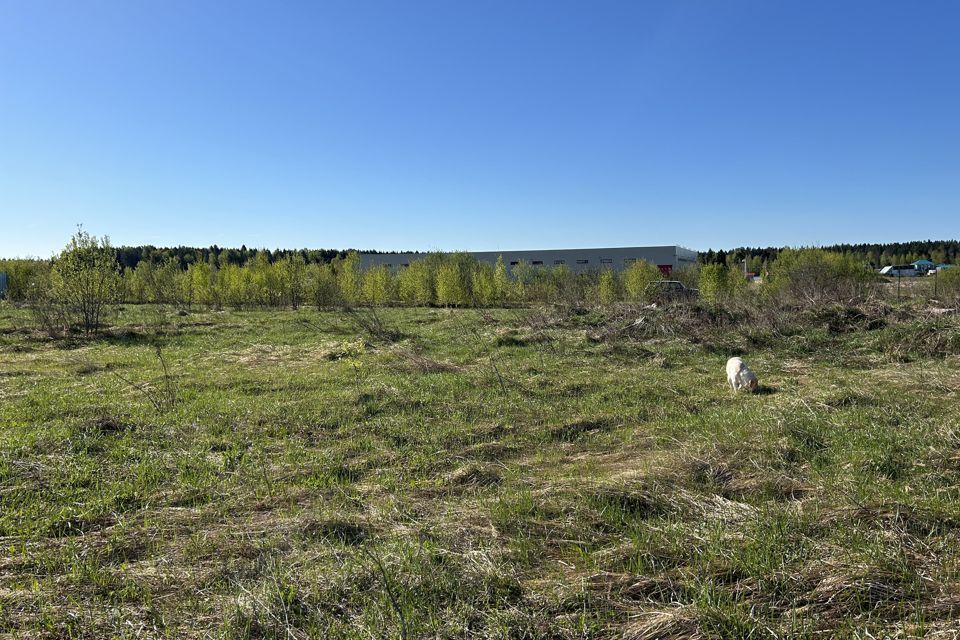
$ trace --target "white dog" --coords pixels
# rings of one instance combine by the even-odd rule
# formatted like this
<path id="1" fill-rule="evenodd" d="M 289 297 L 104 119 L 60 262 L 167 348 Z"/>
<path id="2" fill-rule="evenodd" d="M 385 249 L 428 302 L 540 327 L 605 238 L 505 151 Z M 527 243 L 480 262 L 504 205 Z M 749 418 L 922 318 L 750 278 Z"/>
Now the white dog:
<path id="1" fill-rule="evenodd" d="M 728 360 L 726 366 L 727 379 L 734 391 L 738 391 L 742 389 L 747 389 L 752 392 L 756 390 L 758 386 L 758 380 L 755 374 L 751 371 L 743 360 L 738 357 L 733 357 Z"/>

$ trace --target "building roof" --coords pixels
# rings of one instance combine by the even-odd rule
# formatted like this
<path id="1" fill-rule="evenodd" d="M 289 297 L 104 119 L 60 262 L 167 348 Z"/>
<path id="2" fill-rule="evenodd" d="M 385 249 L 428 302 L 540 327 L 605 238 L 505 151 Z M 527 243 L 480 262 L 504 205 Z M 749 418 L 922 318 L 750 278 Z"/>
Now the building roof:
<path id="1" fill-rule="evenodd" d="M 934 263 L 932 261 L 924 259 L 920 259 L 922 260 L 917 260 L 911 263 L 912 265 L 934 266 Z"/>

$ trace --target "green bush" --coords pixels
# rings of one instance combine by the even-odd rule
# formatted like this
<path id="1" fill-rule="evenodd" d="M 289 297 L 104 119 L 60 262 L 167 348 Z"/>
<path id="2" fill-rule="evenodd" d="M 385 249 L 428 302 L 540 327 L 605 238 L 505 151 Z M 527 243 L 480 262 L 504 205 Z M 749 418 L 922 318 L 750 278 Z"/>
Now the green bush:
<path id="1" fill-rule="evenodd" d="M 0 261 L 0 272 L 7 274 L 8 278 L 6 294 L 6 298 L 13 301 L 26 301 L 37 297 L 39 293 L 48 289 L 50 276 L 51 262 L 46 260 L 24 259 L 7 259 Z"/>
<path id="2" fill-rule="evenodd" d="M 470 301 L 470 293 L 467 283 L 468 273 L 465 273 L 458 261 L 446 261 L 439 267 L 436 277 L 436 298 L 438 303 L 442 305 L 455 306 L 469 305 Z"/>
<path id="3" fill-rule="evenodd" d="M 815 304 L 834 303 L 851 304 L 873 296 L 877 292 L 878 276 L 874 271 L 850 255 L 829 252 L 819 249 L 783 249 L 771 266 L 770 293 L 779 297 L 783 301 L 792 303 Z"/>
<path id="4" fill-rule="evenodd" d="M 646 302 L 650 300 L 652 292 L 651 285 L 661 279 L 663 275 L 657 266 L 645 260 L 636 260 L 624 273 L 622 277 L 627 300 L 633 302 Z"/>
<path id="5" fill-rule="evenodd" d="M 954 267 L 955 268 L 943 269 L 936 274 L 937 282 L 938 295 L 955 304 L 960 303 L 960 268 Z"/>
<path id="6" fill-rule="evenodd" d="M 411 305 L 424 306 L 434 303 L 435 278 L 434 261 L 427 258 L 411 262 L 408 267 L 401 268 L 397 276 L 397 294 L 401 302 Z"/>
<path id="7" fill-rule="evenodd" d="M 711 305 L 720 305 L 741 298 L 747 291 L 747 282 L 743 275 L 737 269 L 730 269 L 724 265 L 718 264 L 709 264 L 703 266 L 699 271 L 699 288 L 700 298 Z"/>
<path id="8" fill-rule="evenodd" d="M 369 304 L 377 306 L 384 305 L 394 300 L 393 291 L 393 278 L 391 273 L 386 266 L 381 265 L 364 271 L 362 278 L 363 283 L 362 287 L 363 301 Z"/>
<path id="9" fill-rule="evenodd" d="M 119 300 L 121 281 L 118 265 L 108 238 L 99 239 L 80 229 L 71 239 L 68 245 L 55 260 L 51 273 L 50 286 L 45 299 L 38 309 L 47 309 L 51 314 L 47 320 L 40 319 L 41 324 L 51 333 L 57 333 L 56 324 L 62 324 L 59 330 L 68 331 L 75 327 L 88 334 L 99 332 L 109 306 Z"/>
<path id="10" fill-rule="evenodd" d="M 608 269 L 601 272 L 598 285 L 598 293 L 600 303 L 606 305 L 616 302 L 619 298 L 619 285 L 616 274 L 612 270 Z"/>
<path id="11" fill-rule="evenodd" d="M 347 305 L 353 305 L 359 302 L 361 298 L 362 274 L 360 268 L 360 256 L 355 252 L 351 252 L 347 257 L 341 260 L 334 260 L 334 265 L 337 275 L 337 282 L 342 302 Z"/>

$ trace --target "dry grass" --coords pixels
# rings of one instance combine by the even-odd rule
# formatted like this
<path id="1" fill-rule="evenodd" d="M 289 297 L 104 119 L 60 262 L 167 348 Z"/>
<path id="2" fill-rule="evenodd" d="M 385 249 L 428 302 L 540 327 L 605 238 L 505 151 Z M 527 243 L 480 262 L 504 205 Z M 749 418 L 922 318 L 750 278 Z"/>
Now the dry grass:
<path id="1" fill-rule="evenodd" d="M 364 326 L 336 312 L 190 314 L 148 340 L 119 326 L 105 337 L 66 349 L 27 332 L 0 330 L 0 547 L 0 637 L 354 638 L 358 637 L 667 638 L 957 637 L 960 612 L 960 435 L 955 315 L 909 316 L 900 308 L 828 310 L 758 321 L 753 310 L 607 308 L 488 311 L 382 310 Z M 148 386 L 164 383 L 152 350 L 159 340 L 177 385 L 177 403 L 162 412 L 118 380 L 114 372 Z M 733 348 L 744 352 L 769 392 L 734 396 L 724 384 L 723 362 Z M 24 312 L 0 308 L 0 328 L 16 328 Z M 148 326 L 130 310 L 129 327 Z"/>

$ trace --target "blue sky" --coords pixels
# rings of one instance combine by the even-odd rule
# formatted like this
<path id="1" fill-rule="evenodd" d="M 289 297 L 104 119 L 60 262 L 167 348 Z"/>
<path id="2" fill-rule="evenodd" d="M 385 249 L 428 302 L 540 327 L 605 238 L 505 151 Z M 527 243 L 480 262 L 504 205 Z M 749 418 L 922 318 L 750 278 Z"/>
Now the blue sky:
<path id="1" fill-rule="evenodd" d="M 64 245 L 77 223 L 120 244 L 483 250 L 679 243 L 694 248 L 949 238 L 960 236 L 960 3 L 953 1 L 638 1 L 293 1 L 281 2 L 0 0 L 0 256 L 50 254 Z"/>

